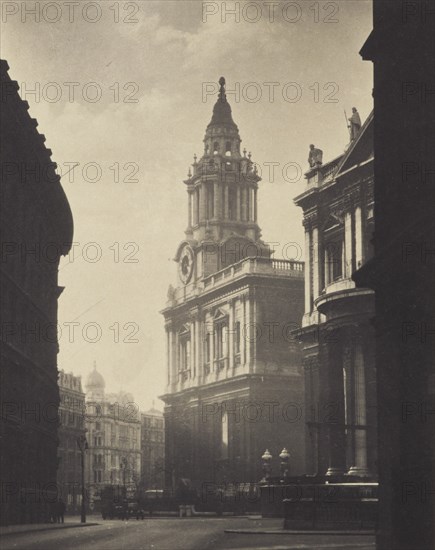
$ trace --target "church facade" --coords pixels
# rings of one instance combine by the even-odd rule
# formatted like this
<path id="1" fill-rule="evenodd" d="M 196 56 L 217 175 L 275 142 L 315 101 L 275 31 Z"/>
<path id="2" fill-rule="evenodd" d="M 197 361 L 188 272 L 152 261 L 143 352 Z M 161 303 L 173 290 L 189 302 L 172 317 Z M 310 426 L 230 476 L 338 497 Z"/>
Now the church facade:
<path id="1" fill-rule="evenodd" d="M 278 456 L 284 445 L 290 452 L 290 466 L 292 473 L 304 472 L 303 374 L 300 365 L 300 352 L 289 332 L 303 315 L 304 266 L 302 262 L 272 259 L 271 249 L 262 241 L 257 219 L 257 196 L 259 180 L 250 154 L 240 151 L 241 140 L 225 92 L 225 80 L 221 79 L 219 96 L 213 110 L 213 115 L 205 133 L 203 154 L 199 160 L 194 156 L 193 170 L 185 181 L 188 199 L 188 227 L 175 255 L 180 281 L 176 288 L 170 287 L 164 314 L 167 344 L 167 387 L 162 399 L 165 403 L 166 481 L 167 487 L 174 487 L 180 479 L 188 479 L 198 488 L 204 483 L 258 482 L 261 477 L 261 456 L 267 448 L 278 463 Z"/>
<path id="2" fill-rule="evenodd" d="M 377 476 L 377 425 L 376 372 L 374 357 L 375 343 L 373 334 L 374 292 L 366 288 L 357 288 L 352 278 L 353 273 L 367 262 L 373 255 L 374 210 L 373 189 L 373 112 L 360 128 L 351 127 L 351 142 L 344 154 L 324 164 L 320 161 L 312 163 L 306 175 L 307 188 L 294 202 L 303 209 L 305 233 L 305 309 L 300 336 L 303 346 L 303 361 L 305 373 L 305 397 L 307 416 L 306 445 L 308 474 L 341 478 L 349 480 L 349 476 L 368 478 Z"/>

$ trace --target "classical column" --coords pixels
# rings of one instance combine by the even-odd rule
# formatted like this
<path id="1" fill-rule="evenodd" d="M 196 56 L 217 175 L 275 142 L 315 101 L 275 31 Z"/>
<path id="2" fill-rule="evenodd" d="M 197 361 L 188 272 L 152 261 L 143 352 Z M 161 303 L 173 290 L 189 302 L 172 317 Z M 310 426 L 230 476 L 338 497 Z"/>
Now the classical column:
<path id="1" fill-rule="evenodd" d="M 235 320 L 234 310 L 235 306 L 234 299 L 231 299 L 229 305 L 229 316 L 228 339 L 228 368 L 232 376 L 233 373 L 234 365 L 234 337 L 235 325 L 234 318 Z"/>
<path id="2" fill-rule="evenodd" d="M 305 313 L 308 314 L 311 312 L 311 276 L 311 231 L 309 225 L 305 225 L 305 275 L 304 279 L 305 285 Z"/>
<path id="3" fill-rule="evenodd" d="M 345 249 L 344 260 L 344 264 L 343 277 L 350 278 L 352 274 L 352 215 L 350 211 L 346 211 L 344 219 L 344 229 L 345 233 L 344 238 L 344 245 Z"/>
<path id="4" fill-rule="evenodd" d="M 171 339 L 171 333 L 169 327 L 165 327 L 167 344 L 167 375 L 167 385 L 170 386 L 171 380 L 171 367 L 172 363 L 171 358 L 171 348 L 172 344 Z"/>
<path id="5" fill-rule="evenodd" d="M 228 203 L 228 184 L 225 183 L 224 186 L 224 196 L 223 213 L 223 217 L 224 219 L 228 219 L 228 214 L 229 210 Z"/>
<path id="6" fill-rule="evenodd" d="M 174 359 L 173 368 L 174 379 L 174 383 L 177 387 L 180 381 L 179 374 L 179 359 L 180 361 L 179 352 L 179 333 L 177 329 L 175 332 Z"/>
<path id="7" fill-rule="evenodd" d="M 210 345 L 210 372 L 213 372 L 214 368 L 214 353 L 215 333 L 215 329 L 213 320 L 212 318 L 211 324 L 211 328 L 209 341 Z"/>
<path id="8" fill-rule="evenodd" d="M 241 295 L 242 310 L 242 314 L 241 331 L 240 336 L 241 340 L 240 345 L 241 343 L 241 351 L 240 355 L 241 359 L 241 366 L 243 369 L 246 362 L 246 347 L 247 339 L 246 316 L 246 295 Z"/>
<path id="9" fill-rule="evenodd" d="M 242 190 L 240 186 L 238 185 L 236 188 L 236 214 L 235 218 L 237 221 L 242 220 L 241 203 L 241 192 Z"/>
<path id="10" fill-rule="evenodd" d="M 171 372 L 170 376 L 171 380 L 171 386 L 175 387 L 178 381 L 177 377 L 176 352 L 176 339 L 174 336 L 174 331 L 172 325 L 169 330 L 170 350 L 170 354 Z"/>
<path id="11" fill-rule="evenodd" d="M 346 462 L 345 457 L 344 405 L 343 370 L 343 366 L 342 341 L 344 333 L 340 330 L 336 329 L 330 343 L 323 345 L 326 347 L 325 352 L 326 366 L 328 374 L 328 387 L 327 394 L 328 398 L 324 412 L 325 416 L 324 420 L 328 430 L 328 444 L 329 462 L 328 469 L 326 473 L 327 476 L 336 476 L 344 474 Z"/>
<path id="12" fill-rule="evenodd" d="M 362 476 L 369 476 L 367 464 L 367 421 L 365 371 L 363 350 L 360 339 L 357 335 L 354 352 L 354 408 L 355 430 L 355 465 L 351 467 L 348 473 L 353 475 Z"/>
<path id="13" fill-rule="evenodd" d="M 360 268 L 364 262 L 364 238 L 362 226 L 362 217 L 361 206 L 357 205 L 355 209 L 355 243 L 356 269 Z"/>
<path id="14" fill-rule="evenodd" d="M 192 193 L 190 190 L 188 193 L 188 228 L 190 229 L 192 226 Z"/>
<path id="15" fill-rule="evenodd" d="M 320 260 L 319 239 L 319 231 L 317 227 L 312 228 L 312 250 L 313 272 L 313 301 L 320 295 L 320 283 L 321 275 L 320 271 L 322 267 Z"/>
<path id="16" fill-rule="evenodd" d="M 214 216 L 212 216 L 216 219 L 220 219 L 221 217 L 221 199 L 219 183 L 216 180 L 214 183 Z"/>
<path id="17" fill-rule="evenodd" d="M 257 222 L 257 189 L 255 189 L 254 192 L 254 222 Z"/>
<path id="18" fill-rule="evenodd" d="M 196 352 L 195 354 L 196 346 L 196 329 L 195 331 L 196 323 L 196 319 L 194 319 L 191 324 L 190 329 L 190 361 L 191 379 L 194 379 L 196 375 Z"/>
<path id="19" fill-rule="evenodd" d="M 202 184 L 199 188 L 199 221 L 203 221 L 205 219 L 206 205 L 206 194 L 204 184 Z"/>
<path id="20" fill-rule="evenodd" d="M 252 340 L 255 327 L 252 326 L 251 300 L 249 292 L 246 296 L 245 307 L 245 330 L 246 344 L 245 342 L 246 348 L 246 369 L 248 372 L 250 371 L 251 361 Z"/>

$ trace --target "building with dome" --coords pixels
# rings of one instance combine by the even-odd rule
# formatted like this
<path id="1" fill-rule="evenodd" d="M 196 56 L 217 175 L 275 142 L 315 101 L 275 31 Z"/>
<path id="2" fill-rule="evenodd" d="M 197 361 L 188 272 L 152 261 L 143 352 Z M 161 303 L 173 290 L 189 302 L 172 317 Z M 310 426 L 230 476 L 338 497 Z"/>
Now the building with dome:
<path id="1" fill-rule="evenodd" d="M 79 438 L 85 437 L 85 395 L 82 389 L 81 377 L 61 370 L 58 379 L 60 397 L 58 437 L 59 441 L 58 450 L 58 461 L 57 482 L 58 490 L 66 505 L 68 513 L 79 513 L 81 503 L 81 453 L 77 442 Z"/>
<path id="2" fill-rule="evenodd" d="M 125 486 L 130 494 L 134 493 L 140 482 L 141 476 L 141 430 L 140 413 L 132 395 L 124 392 L 105 394 L 105 380 L 94 363 L 93 369 L 86 380 L 85 386 L 86 394 L 86 422 L 88 449 L 85 461 L 85 481 L 88 491 L 90 510 L 99 511 L 100 491 L 104 486 L 111 485 Z"/>
<path id="3" fill-rule="evenodd" d="M 302 262 L 273 259 L 271 249 L 262 239 L 258 223 L 257 196 L 260 180 L 249 152 L 241 149 L 241 139 L 225 94 L 225 80 L 221 77 L 219 95 L 204 137 L 204 148 L 200 159 L 196 157 L 185 181 L 188 201 L 188 221 L 185 235 L 175 253 L 179 277 L 178 287 L 169 287 L 167 304 L 163 311 L 167 344 L 167 384 L 163 399 L 165 403 L 166 485 L 174 487 L 180 479 L 189 479 L 198 489 L 205 482 L 230 483 L 259 481 L 261 477 L 261 457 L 267 447 L 278 467 L 278 455 L 285 445 L 291 452 L 291 467 L 294 474 L 304 472 L 303 375 L 298 347 L 289 333 L 302 316 L 304 293 L 304 266 Z"/>

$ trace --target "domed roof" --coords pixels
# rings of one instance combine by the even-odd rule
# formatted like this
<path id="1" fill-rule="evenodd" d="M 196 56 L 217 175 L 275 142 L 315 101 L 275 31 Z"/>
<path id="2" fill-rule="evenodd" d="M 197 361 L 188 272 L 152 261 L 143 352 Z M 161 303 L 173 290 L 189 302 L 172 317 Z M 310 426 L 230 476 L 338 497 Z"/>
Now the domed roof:
<path id="1" fill-rule="evenodd" d="M 237 127 L 232 118 L 231 108 L 226 98 L 225 87 L 225 80 L 222 76 L 219 81 L 220 86 L 220 90 L 218 99 L 215 105 L 214 105 L 212 118 L 207 128 L 208 129 L 212 126 L 231 126 L 237 130 Z"/>
<path id="2" fill-rule="evenodd" d="M 86 382 L 86 387 L 97 387 L 104 388 L 105 386 L 105 382 L 103 377 L 96 369 L 96 363 L 94 360 L 94 365 L 93 370 L 89 375 Z"/>

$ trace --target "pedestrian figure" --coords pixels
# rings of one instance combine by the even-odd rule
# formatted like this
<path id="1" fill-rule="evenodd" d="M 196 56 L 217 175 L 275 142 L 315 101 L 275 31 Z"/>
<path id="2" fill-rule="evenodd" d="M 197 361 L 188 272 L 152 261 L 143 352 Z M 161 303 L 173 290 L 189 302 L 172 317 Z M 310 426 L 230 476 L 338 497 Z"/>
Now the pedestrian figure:
<path id="1" fill-rule="evenodd" d="M 58 523 L 64 523 L 64 515 L 66 507 L 64 502 L 61 497 L 57 502 L 57 519 Z"/>
<path id="2" fill-rule="evenodd" d="M 49 508 L 50 522 L 53 523 L 57 523 L 57 502 L 50 502 L 49 504 Z"/>

